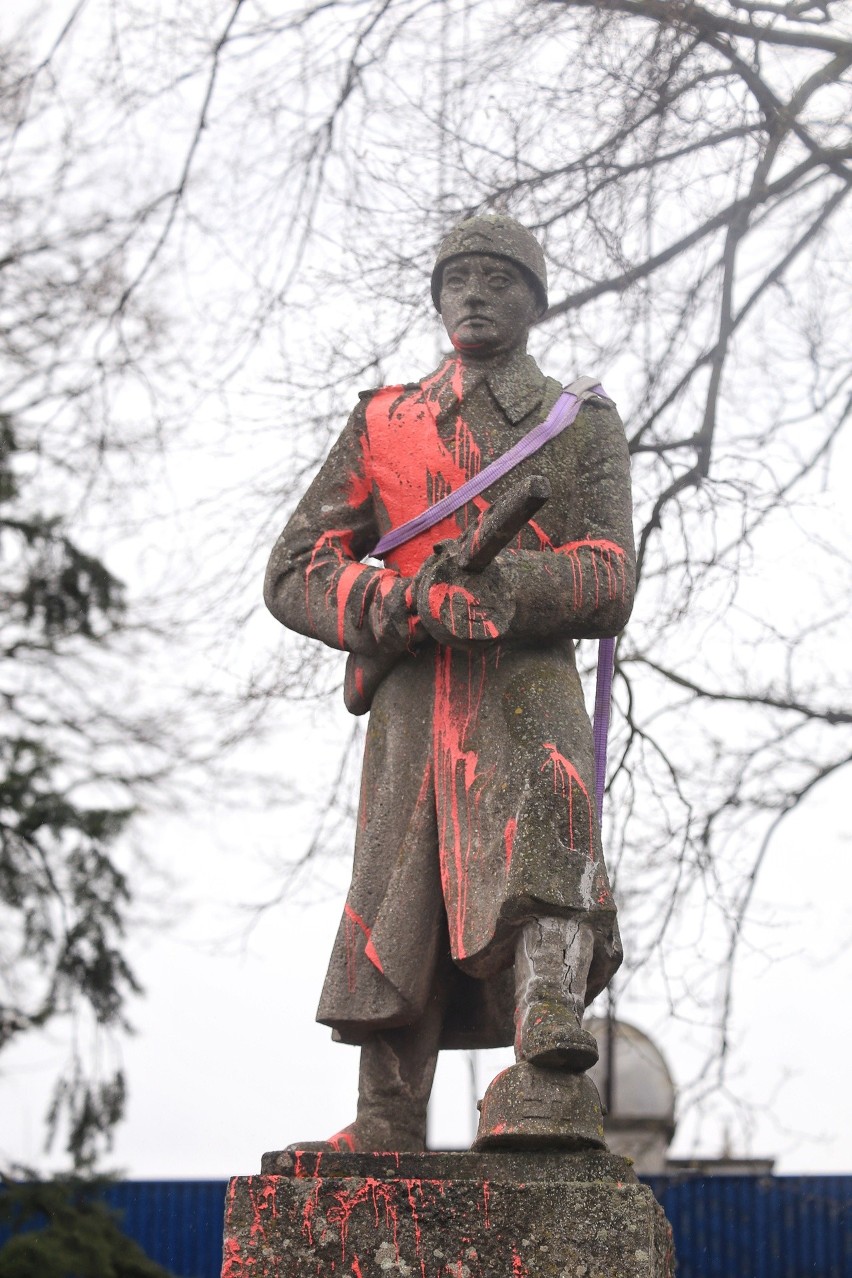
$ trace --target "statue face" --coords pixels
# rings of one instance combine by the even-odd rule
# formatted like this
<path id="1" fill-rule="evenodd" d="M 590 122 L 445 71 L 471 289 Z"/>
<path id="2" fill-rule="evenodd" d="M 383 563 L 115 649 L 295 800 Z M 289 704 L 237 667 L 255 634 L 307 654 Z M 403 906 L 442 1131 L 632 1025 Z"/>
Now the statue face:
<path id="1" fill-rule="evenodd" d="M 447 262 L 442 271 L 440 298 L 441 316 L 452 344 L 460 353 L 482 358 L 488 358 L 525 346 L 530 326 L 538 313 L 537 299 L 522 270 L 507 258 L 491 255 L 465 254 Z"/>

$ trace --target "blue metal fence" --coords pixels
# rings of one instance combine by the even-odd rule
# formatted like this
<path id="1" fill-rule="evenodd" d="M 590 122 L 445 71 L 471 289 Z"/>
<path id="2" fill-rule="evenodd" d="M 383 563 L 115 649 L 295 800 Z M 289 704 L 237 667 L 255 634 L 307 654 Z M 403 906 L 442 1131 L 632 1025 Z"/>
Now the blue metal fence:
<path id="1" fill-rule="evenodd" d="M 222 1239 L 226 1181 L 125 1181 L 109 1186 L 104 1195 L 105 1200 L 119 1212 L 123 1230 L 141 1246 L 150 1257 L 181 1278 L 220 1278 L 222 1263 Z"/>
<path id="2" fill-rule="evenodd" d="M 852 1176 L 818 1177 L 682 1176 L 648 1178 L 673 1227 L 678 1263 L 678 1278 L 852 1278 Z M 104 1198 L 121 1214 L 123 1229 L 152 1257 L 181 1278 L 220 1278 L 221 1242 L 226 1181 L 126 1181 L 108 1187 Z"/>
<path id="3" fill-rule="evenodd" d="M 648 1180 L 672 1224 L 678 1261 L 678 1278 L 852 1278 L 852 1176 L 714 1176 L 688 1178 L 656 1177 Z"/>

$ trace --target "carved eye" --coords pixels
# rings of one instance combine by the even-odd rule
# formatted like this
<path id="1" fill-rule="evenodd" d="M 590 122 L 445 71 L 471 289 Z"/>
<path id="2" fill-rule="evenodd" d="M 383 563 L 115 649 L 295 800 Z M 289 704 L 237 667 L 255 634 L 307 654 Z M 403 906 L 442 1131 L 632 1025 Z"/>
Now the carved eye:
<path id="1" fill-rule="evenodd" d="M 466 275 L 459 271 L 446 271 L 442 278 L 442 287 L 458 288 L 464 285 L 466 279 Z"/>

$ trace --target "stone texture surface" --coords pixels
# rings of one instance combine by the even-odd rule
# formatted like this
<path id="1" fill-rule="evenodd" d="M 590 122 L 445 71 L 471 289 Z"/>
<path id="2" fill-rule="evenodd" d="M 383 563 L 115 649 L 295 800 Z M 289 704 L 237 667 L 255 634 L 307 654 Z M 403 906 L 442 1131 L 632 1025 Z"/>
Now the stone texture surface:
<path id="1" fill-rule="evenodd" d="M 587 1075 L 554 1070 L 539 1069 L 524 1061 L 503 1071 L 491 1082 L 480 1105 L 480 1119 L 474 1148 L 481 1150 L 492 1148 L 520 1147 L 528 1150 L 533 1143 L 539 1147 L 557 1146 L 571 1149 L 606 1148 L 599 1095 L 595 1085 Z"/>
<path id="2" fill-rule="evenodd" d="M 345 1275 L 357 1278 L 579 1278 L 672 1278 L 674 1267 L 670 1229 L 649 1188 L 638 1184 L 628 1161 L 605 1153 L 503 1152 L 477 1154 L 402 1154 L 276 1153 L 265 1155 L 263 1175 L 233 1179 L 228 1190 L 222 1278 L 310 1278 Z"/>
<path id="3" fill-rule="evenodd" d="M 574 653 L 575 639 L 617 635 L 629 618 L 635 585 L 629 455 L 623 426 L 611 400 L 592 395 L 571 426 L 451 515 L 383 554 L 383 567 L 365 561 L 382 537 L 465 485 L 545 420 L 563 390 L 526 352 L 528 332 L 545 298 L 544 256 L 530 233 L 510 219 L 485 217 L 456 228 L 442 248 L 432 285 L 454 351 L 427 377 L 366 392 L 272 550 L 264 588 L 267 607 L 284 626 L 349 653 L 351 708 L 369 712 L 353 873 L 317 1016 L 349 1044 L 420 1023 L 439 985 L 447 996 L 436 1048 L 506 1046 L 514 1041 L 512 969 L 519 931 L 529 920 L 550 916 L 585 922 L 593 939 L 582 1002 L 587 1003 L 606 986 L 622 956 L 595 808 L 594 742 Z M 535 475 L 546 480 L 551 496 L 493 561 L 472 573 L 445 545 L 463 537 L 480 515 Z M 386 673 L 368 698 L 376 669 Z"/>

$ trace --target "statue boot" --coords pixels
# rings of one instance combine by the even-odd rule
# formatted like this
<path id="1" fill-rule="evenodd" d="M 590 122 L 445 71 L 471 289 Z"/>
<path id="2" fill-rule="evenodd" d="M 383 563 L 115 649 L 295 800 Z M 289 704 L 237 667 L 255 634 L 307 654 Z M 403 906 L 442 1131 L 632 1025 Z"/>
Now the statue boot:
<path id="1" fill-rule="evenodd" d="M 437 1061 L 446 996 L 440 990 L 430 1000 L 420 1020 L 409 1026 L 376 1032 L 361 1045 L 357 1115 L 355 1121 L 325 1141 L 297 1143 L 288 1147 L 291 1151 L 384 1152 L 423 1152 L 426 1147 L 427 1110 Z"/>
<path id="2" fill-rule="evenodd" d="M 516 1021 L 515 1058 L 536 1066 L 580 1073 L 590 1068 L 599 1059 L 595 1038 L 582 1027 L 587 980 L 593 954 L 594 940 L 591 927 L 580 919 L 550 916 L 534 918 L 523 925 L 517 942 L 515 961 Z"/>
<path id="3" fill-rule="evenodd" d="M 426 1148 L 427 1109 L 438 1055 L 439 1022 L 435 1036 L 423 1033 L 425 1028 L 422 1022 L 414 1026 L 377 1033 L 362 1045 L 361 1054 L 357 1116 L 354 1126 L 355 1148 L 360 1152 L 376 1151 L 421 1152 Z"/>

